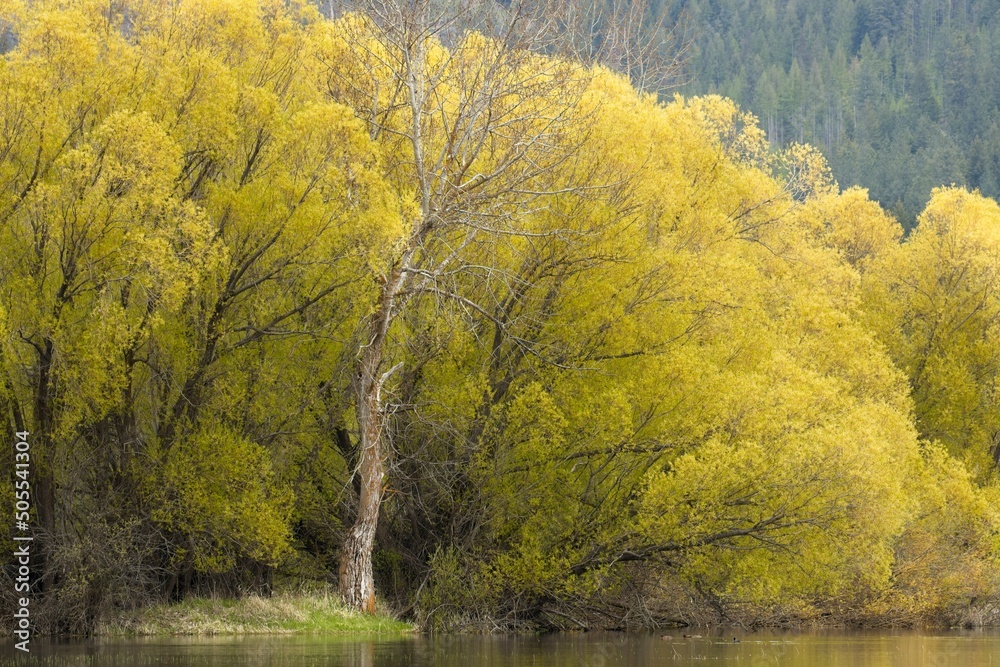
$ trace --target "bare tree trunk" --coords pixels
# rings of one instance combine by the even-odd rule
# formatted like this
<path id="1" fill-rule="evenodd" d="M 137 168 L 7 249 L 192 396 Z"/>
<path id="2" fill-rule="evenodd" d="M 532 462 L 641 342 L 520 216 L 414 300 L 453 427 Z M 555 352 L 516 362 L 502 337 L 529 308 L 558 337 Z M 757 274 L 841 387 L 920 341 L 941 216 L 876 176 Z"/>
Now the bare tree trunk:
<path id="1" fill-rule="evenodd" d="M 361 482 L 357 516 L 342 545 L 338 583 L 342 598 L 348 606 L 369 613 L 376 613 L 376 603 L 372 562 L 372 555 L 381 502 L 385 469 L 383 439 L 385 431 L 381 397 L 382 386 L 396 368 L 380 374 L 383 358 L 385 339 L 394 316 L 395 298 L 405 278 L 404 269 L 413 253 L 409 251 L 384 284 L 380 307 L 370 320 L 368 345 L 363 348 L 356 378 L 356 411 L 360 442 L 357 468 L 355 472 Z"/>
<path id="2" fill-rule="evenodd" d="M 342 545 L 338 584 L 342 598 L 348 606 L 369 613 L 375 613 L 376 609 L 372 556 L 381 502 L 383 477 L 385 472 L 383 443 L 384 425 L 381 397 L 382 385 L 396 368 L 380 375 L 386 336 L 395 316 L 396 297 L 407 278 L 413 257 L 430 228 L 427 223 L 429 211 L 429 184 L 425 173 L 421 129 L 426 81 L 419 77 L 423 72 L 423 41 L 419 40 L 413 51 L 403 50 L 407 66 L 404 77 L 409 93 L 412 112 L 410 141 L 413 146 L 417 178 L 420 190 L 422 217 L 409 239 L 407 249 L 388 277 L 384 281 L 379 308 L 370 321 L 367 346 L 363 347 L 356 382 L 356 411 L 360 443 L 356 473 L 361 481 L 357 516 Z M 406 20 L 402 19 L 398 27 L 406 29 Z"/>
<path id="3" fill-rule="evenodd" d="M 396 368 L 382 371 L 391 351 L 387 337 L 395 317 L 425 296 L 488 316 L 491 309 L 462 292 L 463 252 L 478 234 L 507 238 L 518 235 L 517 212 L 535 210 L 541 198 L 595 185 L 593 174 L 570 186 L 552 177 L 586 137 L 587 116 L 574 117 L 575 105 L 587 87 L 588 75 L 554 58 L 538 71 L 532 51 L 573 52 L 594 35 L 586 30 L 581 42 L 560 33 L 559 0 L 514 2 L 500 13 L 491 1 L 447 9 L 430 0 L 341 0 L 345 10 L 353 8 L 371 20 L 346 24 L 345 35 L 351 57 L 330 57 L 329 95 L 352 106 L 368 119 L 372 139 L 389 134 L 402 139 L 413 153 L 385 163 L 390 182 L 403 182 L 402 201 L 418 198 L 420 210 L 391 271 L 383 279 L 378 309 L 364 325 L 362 345 L 352 351 L 358 358 L 353 390 L 359 439 L 355 471 L 360 488 L 357 515 L 343 542 L 339 571 L 339 589 L 347 606 L 368 612 L 376 611 L 372 558 L 389 444 L 381 389 Z M 603 53 L 589 53 L 589 62 L 611 59 L 623 70 L 649 79 L 651 70 L 645 63 L 661 47 L 662 36 L 647 37 L 638 33 L 643 16 L 636 3 L 624 3 L 609 17 L 617 32 Z M 452 53 L 428 64 L 428 52 L 442 35 L 454 42 Z M 482 29 L 491 36 L 485 47 L 465 42 L 466 32 Z M 387 52 L 376 57 L 366 44 L 372 36 L 384 44 Z M 387 109 L 382 98 L 387 85 L 393 92 Z M 400 150 L 389 143 L 387 157 Z M 481 277 L 478 265 L 467 274 Z"/>
<path id="4" fill-rule="evenodd" d="M 376 605 L 372 564 L 372 554 L 381 500 L 384 471 L 382 439 L 383 427 L 380 400 L 381 379 L 378 375 L 382 354 L 382 341 L 379 337 L 364 352 L 358 380 L 357 414 L 360 438 L 359 464 L 356 473 L 360 479 L 360 496 L 356 520 L 343 543 L 339 571 L 339 588 L 345 603 L 350 607 L 374 614 Z"/>

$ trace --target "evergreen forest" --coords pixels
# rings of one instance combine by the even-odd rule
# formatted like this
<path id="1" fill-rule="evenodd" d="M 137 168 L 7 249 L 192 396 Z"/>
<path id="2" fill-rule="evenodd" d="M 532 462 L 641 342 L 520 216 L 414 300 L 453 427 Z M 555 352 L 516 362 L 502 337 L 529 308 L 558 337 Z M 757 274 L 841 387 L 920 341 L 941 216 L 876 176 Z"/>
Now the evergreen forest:
<path id="1" fill-rule="evenodd" d="M 687 94 L 717 93 L 729 97 L 759 117 L 771 143 L 782 147 L 792 142 L 807 143 L 822 150 L 842 186 L 861 185 L 909 230 L 926 204 L 932 187 L 955 185 L 978 190 L 995 199 L 1000 192 L 1000 6 L 990 0 L 679 0 L 652 5 L 670 26 L 677 22 L 691 45 L 681 88 Z"/>

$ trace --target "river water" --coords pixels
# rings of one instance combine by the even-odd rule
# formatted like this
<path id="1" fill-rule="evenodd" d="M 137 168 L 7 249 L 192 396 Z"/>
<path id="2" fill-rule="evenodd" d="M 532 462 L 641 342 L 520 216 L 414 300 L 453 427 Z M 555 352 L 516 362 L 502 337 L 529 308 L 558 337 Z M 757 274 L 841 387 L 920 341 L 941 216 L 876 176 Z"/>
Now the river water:
<path id="1" fill-rule="evenodd" d="M 611 667 L 665 665 L 709 665 L 805 667 L 961 667 L 1000 666 L 1000 631 L 902 632 L 749 632 L 734 630 L 726 634 L 687 639 L 674 630 L 670 640 L 655 634 L 586 633 L 537 636 L 415 636 L 403 638 L 348 639 L 315 636 L 72 641 L 56 642 L 33 641 L 31 656 L 18 655 L 7 642 L 0 650 L 0 665 L 99 665 L 139 667 L 156 665 L 296 667 L 342 666 L 347 667 L 469 666 L 510 667 Z"/>

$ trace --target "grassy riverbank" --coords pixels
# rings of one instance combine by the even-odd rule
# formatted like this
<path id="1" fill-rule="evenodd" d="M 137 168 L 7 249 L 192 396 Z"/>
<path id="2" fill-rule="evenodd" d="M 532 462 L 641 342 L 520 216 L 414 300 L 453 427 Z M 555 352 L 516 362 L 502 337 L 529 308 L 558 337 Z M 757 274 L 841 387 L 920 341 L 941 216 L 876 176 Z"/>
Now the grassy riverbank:
<path id="1" fill-rule="evenodd" d="M 117 618 L 101 629 L 100 634 L 118 636 L 276 634 L 308 633 L 327 634 L 402 634 L 414 631 L 414 626 L 385 615 L 367 615 L 347 609 L 334 594 L 314 593 L 279 593 L 269 598 L 254 596 L 238 599 L 192 598 L 173 604 L 155 605 L 130 616 Z"/>

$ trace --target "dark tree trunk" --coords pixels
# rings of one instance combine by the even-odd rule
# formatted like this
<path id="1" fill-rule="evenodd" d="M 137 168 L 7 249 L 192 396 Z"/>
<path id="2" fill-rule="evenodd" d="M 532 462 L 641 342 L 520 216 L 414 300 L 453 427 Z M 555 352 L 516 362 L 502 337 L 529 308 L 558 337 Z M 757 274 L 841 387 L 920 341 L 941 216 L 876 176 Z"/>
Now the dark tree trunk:
<path id="1" fill-rule="evenodd" d="M 38 381 L 35 399 L 34 413 L 35 431 L 29 435 L 29 442 L 32 442 L 32 451 L 34 486 L 33 503 L 35 507 L 37 524 L 42 533 L 42 548 L 39 554 L 39 571 L 42 575 L 38 581 L 38 593 L 44 593 L 52 587 L 54 574 L 48 566 L 48 557 L 47 548 L 51 545 L 55 530 L 55 466 L 56 462 L 55 441 L 51 436 L 54 424 L 54 416 L 52 402 L 52 367 L 54 348 L 51 340 L 47 340 L 35 349 L 39 351 L 38 366 Z"/>

